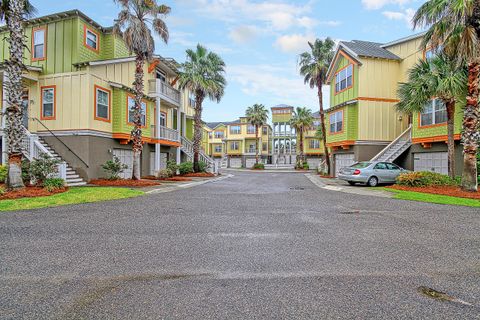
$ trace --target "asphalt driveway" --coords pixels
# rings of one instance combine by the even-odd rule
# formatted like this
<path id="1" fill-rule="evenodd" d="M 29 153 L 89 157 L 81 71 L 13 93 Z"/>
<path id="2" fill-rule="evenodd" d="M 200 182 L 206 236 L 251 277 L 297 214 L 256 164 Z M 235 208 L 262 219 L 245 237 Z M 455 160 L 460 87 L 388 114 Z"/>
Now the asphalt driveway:
<path id="1" fill-rule="evenodd" d="M 480 209 L 409 202 L 319 189 L 302 174 L 237 172 L 234 177 L 175 192 L 156 194 L 134 199 L 10 213 L 0 213 L 0 319 L 426 319 L 480 319 Z M 435 299 L 419 291 L 422 286 L 448 293 Z"/>

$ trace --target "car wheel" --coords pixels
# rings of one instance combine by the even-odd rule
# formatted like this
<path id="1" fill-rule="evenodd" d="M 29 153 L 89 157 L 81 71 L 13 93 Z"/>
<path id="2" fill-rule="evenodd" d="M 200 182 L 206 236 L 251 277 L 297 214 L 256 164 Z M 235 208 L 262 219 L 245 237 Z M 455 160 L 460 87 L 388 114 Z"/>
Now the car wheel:
<path id="1" fill-rule="evenodd" d="M 352 186 L 354 186 L 356 183 L 352 181 L 348 181 L 348 184 Z"/>
<path id="2" fill-rule="evenodd" d="M 370 177 L 367 183 L 368 186 L 372 187 L 376 187 L 378 184 L 378 178 L 376 177 Z"/>

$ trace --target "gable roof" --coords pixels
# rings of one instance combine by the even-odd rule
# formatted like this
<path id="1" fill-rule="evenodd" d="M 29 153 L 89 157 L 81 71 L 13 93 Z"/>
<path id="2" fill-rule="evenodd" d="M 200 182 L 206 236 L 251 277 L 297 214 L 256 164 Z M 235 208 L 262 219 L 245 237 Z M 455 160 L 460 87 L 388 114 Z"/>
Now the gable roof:
<path id="1" fill-rule="evenodd" d="M 214 129 L 221 125 L 225 125 L 225 126 L 233 124 L 237 124 L 241 122 L 240 121 L 238 118 L 237 120 L 224 122 L 209 122 L 205 123 L 205 125 L 212 129 Z"/>

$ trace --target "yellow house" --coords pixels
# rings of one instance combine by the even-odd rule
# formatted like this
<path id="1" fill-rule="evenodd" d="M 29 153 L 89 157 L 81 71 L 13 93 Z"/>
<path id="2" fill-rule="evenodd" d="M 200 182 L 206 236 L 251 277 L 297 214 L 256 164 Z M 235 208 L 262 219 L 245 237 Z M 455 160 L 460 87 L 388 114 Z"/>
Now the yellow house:
<path id="1" fill-rule="evenodd" d="M 235 168 L 241 167 L 248 168 L 252 167 L 255 162 L 256 147 L 259 142 L 259 153 L 263 163 L 267 163 L 270 155 L 271 127 L 266 125 L 259 129 L 258 137 L 260 141 L 256 141 L 256 136 L 255 127 L 249 124 L 246 117 L 242 117 L 237 120 L 229 122 L 211 122 L 205 124 L 205 129 L 208 134 L 208 141 L 205 148 L 210 156 L 218 161 L 223 159 L 225 166 Z"/>
<path id="2" fill-rule="evenodd" d="M 438 123 L 417 124 L 422 117 L 430 119 L 429 114 L 443 112 L 445 107 L 435 105 L 426 110 L 426 114 L 409 116 L 396 111 L 398 83 L 407 81 L 408 70 L 419 60 L 431 54 L 420 49 L 420 44 L 424 34 L 422 33 L 384 44 L 356 40 L 349 42 L 340 42 L 328 72 L 328 81 L 331 90 L 330 95 L 331 106 L 326 112 L 327 144 L 332 151 L 332 173 L 337 173 L 341 167 L 350 165 L 357 161 L 377 160 L 386 161 L 395 161 L 411 169 L 428 169 L 436 160 L 446 158 L 446 154 L 432 156 L 427 148 L 432 147 L 431 142 L 446 141 L 446 131 L 444 117 L 438 117 Z M 431 125 L 445 129 L 439 133 L 430 129 Z M 440 144 L 437 147 L 446 151 L 445 146 Z M 413 158 L 418 159 L 415 165 Z M 423 148 L 417 145 L 423 143 Z"/>
<path id="3" fill-rule="evenodd" d="M 122 39 L 114 35 L 111 28 L 103 27 L 78 10 L 73 10 L 26 21 L 25 33 L 28 46 L 25 50 L 25 64 L 28 69 L 24 76 L 25 91 L 23 108 L 24 124 L 27 131 L 27 143 L 39 150 L 61 158 L 68 164 L 67 180 L 71 185 L 80 184 L 91 179 L 105 176 L 100 166 L 115 155 L 129 167 L 122 176 L 131 177 L 132 157 L 130 134 L 132 128 L 133 84 L 135 68 L 134 57 L 130 56 Z M 174 60 L 157 56 L 144 66 L 145 97 L 142 104 L 142 135 L 145 142 L 141 161 L 142 175 L 150 175 L 165 167 L 167 160 L 179 161 L 191 158 L 191 120 L 193 115 L 192 102 L 189 92 L 179 90 L 176 82 L 178 65 Z M 0 44 L 0 62 L 8 58 L 8 44 L 3 40 Z M 8 80 L 8 76 L 2 69 L 2 83 Z M 7 32 L 3 27 L 0 32 L 4 39 Z"/>

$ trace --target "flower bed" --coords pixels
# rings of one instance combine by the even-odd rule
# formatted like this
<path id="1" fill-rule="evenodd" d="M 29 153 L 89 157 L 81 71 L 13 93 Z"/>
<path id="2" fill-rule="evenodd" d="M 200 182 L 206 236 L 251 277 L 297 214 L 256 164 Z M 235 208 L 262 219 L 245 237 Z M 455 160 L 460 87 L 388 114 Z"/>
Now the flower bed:
<path id="1" fill-rule="evenodd" d="M 61 188 L 50 191 L 42 187 L 31 186 L 27 186 L 27 187 L 22 189 L 10 191 L 6 191 L 5 193 L 0 196 L 0 200 L 13 199 L 28 198 L 39 197 L 50 196 L 55 194 L 62 193 L 68 191 L 68 187 Z"/>
<path id="2" fill-rule="evenodd" d="M 164 181 L 179 182 L 183 182 L 192 181 L 192 179 L 187 177 L 174 176 L 176 177 L 165 178 L 161 178 L 158 180 Z"/>
<path id="3" fill-rule="evenodd" d="M 321 178 L 330 179 L 335 179 L 335 177 L 333 176 L 319 174 L 319 175 Z"/>
<path id="4" fill-rule="evenodd" d="M 146 187 L 159 185 L 161 184 L 157 181 L 151 180 L 147 180 L 141 179 L 143 180 L 120 179 L 116 180 L 101 179 L 97 179 L 95 180 L 91 180 L 90 183 L 91 184 L 99 186 L 103 186 L 132 187 Z"/>
<path id="5" fill-rule="evenodd" d="M 204 172 L 200 172 L 196 173 L 191 173 L 183 175 L 183 177 L 212 177 L 216 176 L 212 173 Z"/>
<path id="6" fill-rule="evenodd" d="M 474 199 L 480 200 L 480 192 L 471 192 L 463 191 L 460 187 L 456 186 L 437 186 L 417 187 L 413 187 L 398 185 L 395 185 L 386 187 L 387 188 L 405 191 L 409 191 L 416 192 L 432 194 L 443 195 L 457 197 L 461 198 Z"/>

